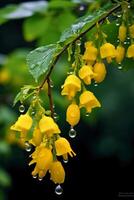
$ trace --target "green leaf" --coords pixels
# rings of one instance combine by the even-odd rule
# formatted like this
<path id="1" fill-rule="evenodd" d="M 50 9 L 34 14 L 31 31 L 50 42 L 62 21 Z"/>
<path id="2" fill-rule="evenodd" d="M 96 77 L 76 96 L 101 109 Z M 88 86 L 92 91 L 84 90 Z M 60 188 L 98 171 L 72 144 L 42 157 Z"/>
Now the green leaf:
<path id="1" fill-rule="evenodd" d="M 27 57 L 27 63 L 29 68 L 29 72 L 31 73 L 35 80 L 36 82 L 40 76 L 44 74 L 46 76 L 54 62 L 56 57 L 59 53 L 61 51 L 61 47 L 59 45 L 55 44 L 50 44 L 52 45 L 43 46 L 38 48 L 33 51 L 30 52 Z"/>
<path id="2" fill-rule="evenodd" d="M 100 19 L 106 15 L 108 13 L 109 9 L 113 7 L 112 4 L 108 4 L 106 9 L 101 9 L 98 11 L 91 15 L 89 15 L 85 17 L 85 16 L 81 18 L 69 28 L 63 32 L 63 34 L 61 36 L 59 43 L 62 43 L 67 44 L 71 42 L 78 37 L 78 36 L 91 27 Z"/>
<path id="3" fill-rule="evenodd" d="M 64 0 L 59 0 L 55 1 L 50 1 L 49 5 L 49 9 L 50 8 L 56 9 L 54 8 L 58 9 L 57 8 L 59 9 L 60 8 L 68 9 L 66 8 L 72 8 L 77 5 L 75 4 L 78 2 L 72 2 Z"/>
<path id="4" fill-rule="evenodd" d="M 36 13 L 44 13 L 46 10 L 48 6 L 48 3 L 45 1 L 40 1 L 36 2 L 29 2 L 23 3 L 16 5 L 9 5 L 5 7 L 0 10 L 0 22 L 1 24 L 11 19 L 17 19 L 29 17 Z"/>
<path id="5" fill-rule="evenodd" d="M 21 90 L 16 96 L 13 103 L 13 105 L 14 107 L 19 100 L 22 104 L 28 97 L 29 97 L 33 94 L 33 90 L 37 87 L 35 87 L 31 85 L 27 85 L 22 88 L 21 89 Z"/>

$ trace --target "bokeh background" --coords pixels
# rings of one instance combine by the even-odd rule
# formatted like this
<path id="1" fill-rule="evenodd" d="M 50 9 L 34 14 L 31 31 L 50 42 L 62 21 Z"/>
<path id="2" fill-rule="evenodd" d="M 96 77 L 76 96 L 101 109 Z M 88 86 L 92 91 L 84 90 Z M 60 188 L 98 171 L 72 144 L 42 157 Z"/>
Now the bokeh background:
<path id="1" fill-rule="evenodd" d="M 70 142 L 77 155 L 74 159 L 70 159 L 68 163 L 64 165 L 66 172 L 66 180 L 63 186 L 64 193 L 59 197 L 54 193 L 55 185 L 49 181 L 48 175 L 40 182 L 32 178 L 31 174 L 32 168 L 28 166 L 29 155 L 13 135 L 9 129 L 10 125 L 14 122 L 19 114 L 19 103 L 14 107 L 12 106 L 14 97 L 23 85 L 34 83 L 33 79 L 29 73 L 26 64 L 26 54 L 36 47 L 55 42 L 59 39 L 61 33 L 79 17 L 92 12 L 109 1 L 98 0 L 94 1 L 85 0 L 59 1 L 54 0 L 48 1 L 33 1 L 32 13 L 28 13 L 19 4 L 27 1 L 20 0 L 0 0 L 0 93 L 0 200 L 12 200 L 55 199 L 75 199 L 79 197 L 83 199 L 88 199 L 105 198 L 110 199 L 121 199 L 120 192 L 127 193 L 134 192 L 134 187 L 133 183 L 134 177 L 134 92 L 134 70 L 133 72 L 134 62 L 130 70 L 125 69 L 121 70 L 116 66 L 107 66 L 107 77 L 100 85 L 96 86 L 92 85 L 90 88 L 96 95 L 102 104 L 102 108 L 94 110 L 88 118 L 83 111 L 80 124 L 76 127 L 77 133 L 76 139 L 70 139 L 68 135 L 69 126 L 65 122 L 65 116 L 66 102 L 64 98 L 60 96 L 60 87 L 63 83 L 70 66 L 67 60 L 67 56 L 65 53 L 57 64 L 52 74 L 52 78 L 54 85 L 53 90 L 55 106 L 55 110 L 59 117 L 58 123 L 60 124 L 63 134 Z M 8 14 L 10 10 L 16 9 L 10 16 L 11 20 L 5 19 L 2 15 Z M 16 4 L 16 8 L 7 7 L 12 4 Z M 116 37 L 113 31 L 110 37 Z M 41 5 L 49 4 L 49 8 Z M 38 6 L 43 8 L 38 10 Z M 6 7 L 6 10 L 2 10 Z"/>

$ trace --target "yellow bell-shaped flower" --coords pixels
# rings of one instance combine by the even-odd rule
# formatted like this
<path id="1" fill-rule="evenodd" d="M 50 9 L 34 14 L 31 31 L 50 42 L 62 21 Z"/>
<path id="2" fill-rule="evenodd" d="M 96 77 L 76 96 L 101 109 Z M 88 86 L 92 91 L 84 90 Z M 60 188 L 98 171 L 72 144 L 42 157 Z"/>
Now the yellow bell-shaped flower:
<path id="1" fill-rule="evenodd" d="M 28 114 L 23 114 L 25 115 L 20 115 L 20 116 L 14 125 L 12 125 L 10 129 L 16 131 L 24 131 L 24 132 L 29 130 L 31 128 L 33 120 L 32 119 Z"/>
<path id="2" fill-rule="evenodd" d="M 117 63 L 120 64 L 124 58 L 125 54 L 125 48 L 123 46 L 119 45 L 118 47 L 117 45 L 116 52 L 116 57 L 115 58 Z"/>
<path id="3" fill-rule="evenodd" d="M 50 167 L 49 170 L 50 174 L 50 178 L 55 184 L 59 184 L 64 183 L 65 177 L 65 172 L 63 166 L 62 166 L 61 162 L 56 160 L 57 161 L 54 161 L 52 162 Z"/>
<path id="4" fill-rule="evenodd" d="M 83 56 L 83 60 L 90 61 L 95 61 L 97 57 L 98 51 L 96 47 L 95 47 L 91 41 L 87 42 L 86 41 L 85 46 L 86 49 Z"/>
<path id="5" fill-rule="evenodd" d="M 77 92 L 81 90 L 81 82 L 79 78 L 75 75 L 69 75 L 66 79 L 64 85 L 62 86 L 63 90 L 62 89 L 61 95 L 67 95 L 69 100 L 70 100 L 75 96 Z"/>
<path id="6" fill-rule="evenodd" d="M 41 120 L 39 122 L 39 126 L 41 133 L 45 134 L 49 137 L 50 137 L 54 134 L 58 134 L 61 133 L 61 132 L 58 126 L 54 121 L 52 117 L 43 116 Z"/>
<path id="7" fill-rule="evenodd" d="M 134 38 L 134 24 L 130 26 L 129 29 L 130 37 L 133 38 Z"/>
<path id="8" fill-rule="evenodd" d="M 87 113 L 90 113 L 92 110 L 92 108 L 99 107 L 101 107 L 101 104 L 100 103 L 97 99 L 92 92 L 88 91 L 84 91 L 80 96 L 80 108 L 83 107 L 87 108 L 86 109 Z"/>
<path id="9" fill-rule="evenodd" d="M 119 28 L 119 32 L 118 37 L 121 42 L 124 42 L 126 38 L 127 30 L 126 26 L 122 24 Z"/>
<path id="10" fill-rule="evenodd" d="M 78 123 L 80 119 L 80 110 L 77 104 L 73 103 L 72 104 L 68 106 L 66 114 L 66 120 L 71 126 L 75 126 L 77 123 L 78 125 Z"/>
<path id="11" fill-rule="evenodd" d="M 33 170 L 32 175 L 41 174 L 41 173 L 45 175 L 51 164 L 53 160 L 53 155 L 50 148 L 45 147 L 44 144 L 40 144 L 42 145 L 36 147 L 35 151 L 31 154 L 32 159 L 34 159 L 28 164 L 31 165 L 35 163 L 36 163 L 36 165 L 34 171 Z"/>
<path id="12" fill-rule="evenodd" d="M 39 128 L 37 126 L 34 130 L 33 134 L 33 138 L 28 142 L 32 144 L 35 146 L 39 146 L 42 140 L 42 134 Z"/>
<path id="13" fill-rule="evenodd" d="M 129 46 L 127 50 L 127 57 L 130 58 L 134 58 L 134 44 L 133 44 Z"/>
<path id="14" fill-rule="evenodd" d="M 84 82 L 84 83 L 88 85 L 91 84 L 91 79 L 92 79 L 94 74 L 92 70 L 92 66 L 85 65 L 83 66 L 82 67 L 79 71 L 79 76 Z"/>
<path id="15" fill-rule="evenodd" d="M 63 158 L 65 158 L 66 161 L 68 158 L 68 154 L 72 157 L 76 155 L 74 151 L 72 149 L 69 142 L 68 141 L 68 140 L 62 137 L 59 138 L 55 141 L 56 153 L 57 156 L 63 156 Z"/>
<path id="16" fill-rule="evenodd" d="M 100 54 L 102 59 L 106 58 L 108 63 L 109 63 L 113 60 L 111 59 L 114 58 L 116 54 L 116 51 L 114 45 L 113 45 L 110 43 L 107 43 L 103 44 L 100 48 Z"/>
<path id="17" fill-rule="evenodd" d="M 93 70 L 94 72 L 94 78 L 95 82 L 99 83 L 103 81 L 106 75 L 106 68 L 104 64 L 104 63 L 99 62 L 101 63 L 97 62 L 94 66 Z"/>

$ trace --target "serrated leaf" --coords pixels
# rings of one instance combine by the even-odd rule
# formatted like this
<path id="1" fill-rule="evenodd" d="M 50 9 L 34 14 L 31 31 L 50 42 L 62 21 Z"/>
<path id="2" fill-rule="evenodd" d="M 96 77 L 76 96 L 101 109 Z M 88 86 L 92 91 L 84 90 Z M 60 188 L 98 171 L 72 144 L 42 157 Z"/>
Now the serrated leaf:
<path id="1" fill-rule="evenodd" d="M 36 82 L 38 79 L 42 74 L 47 75 L 47 74 L 51 67 L 57 55 L 61 50 L 61 47 L 59 45 L 55 44 L 50 44 L 52 45 L 43 46 L 38 48 L 33 51 L 30 52 L 27 57 L 27 63 L 29 68 L 29 72 L 31 73 L 35 80 Z"/>
<path id="2" fill-rule="evenodd" d="M 112 4 L 108 4 L 106 9 L 101 9 L 98 11 L 91 15 L 85 16 L 87 17 L 82 17 L 78 20 L 76 20 L 78 21 L 71 26 L 71 27 L 64 31 L 60 38 L 59 43 L 62 43 L 67 44 L 71 42 L 75 39 L 82 33 L 91 27 L 92 27 L 92 25 L 96 23 L 100 19 L 108 13 L 109 9 L 113 7 Z"/>

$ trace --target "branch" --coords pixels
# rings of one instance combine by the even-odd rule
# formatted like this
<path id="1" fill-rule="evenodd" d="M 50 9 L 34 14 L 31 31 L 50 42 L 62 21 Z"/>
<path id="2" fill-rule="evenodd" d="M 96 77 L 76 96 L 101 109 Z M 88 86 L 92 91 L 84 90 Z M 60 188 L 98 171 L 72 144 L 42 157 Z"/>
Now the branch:
<path id="1" fill-rule="evenodd" d="M 44 85 L 46 81 L 47 79 L 48 81 L 49 76 L 50 76 L 53 69 L 60 57 L 65 51 L 69 46 L 71 43 L 74 43 L 83 36 L 89 31 L 96 26 L 96 21 L 95 23 L 83 32 L 77 37 L 72 41 L 71 42 L 64 46 L 60 53 L 59 53 L 55 59 L 55 60 L 52 65 L 47 75 L 47 77 L 46 75 L 43 81 L 39 87 L 39 89 L 38 87 L 39 91 L 41 90 Z M 110 9 L 108 13 L 104 15 L 101 19 L 98 20 L 98 24 L 102 24 L 105 20 L 107 17 L 120 8 L 121 8 L 121 5 L 120 4 L 115 6 L 111 9 Z"/>
<path id="2" fill-rule="evenodd" d="M 50 106 L 51 113 L 51 117 L 54 118 L 54 108 L 53 104 L 54 106 L 53 101 L 51 89 L 50 79 L 48 76 L 47 80 L 48 86 L 48 94 Z"/>

